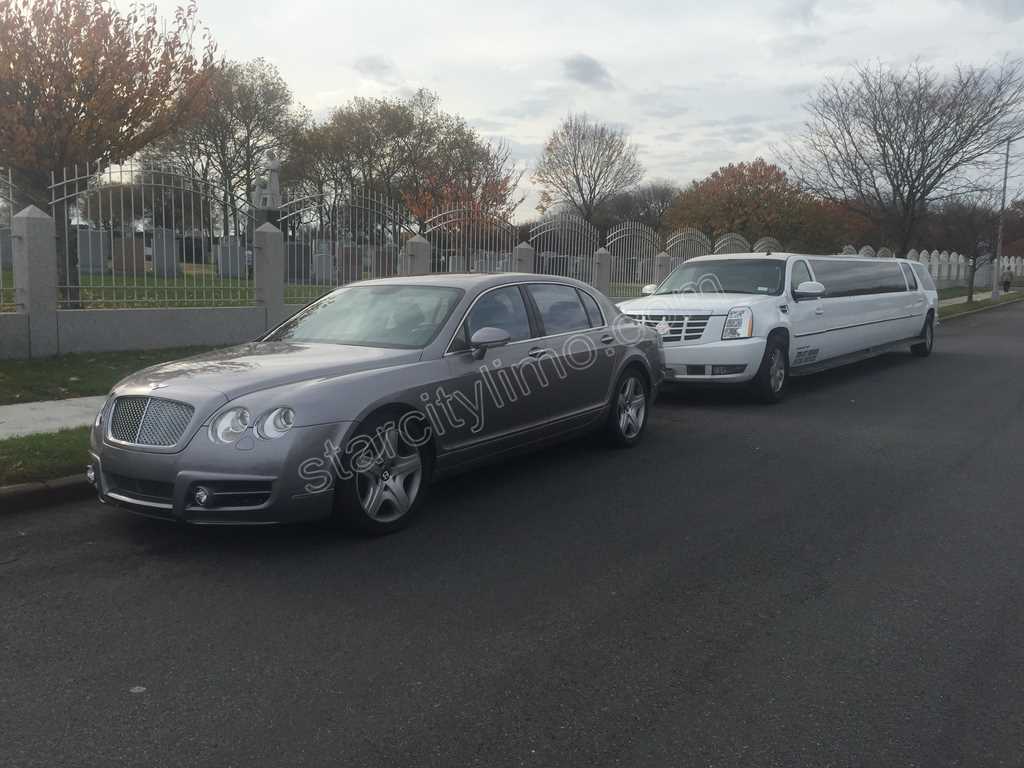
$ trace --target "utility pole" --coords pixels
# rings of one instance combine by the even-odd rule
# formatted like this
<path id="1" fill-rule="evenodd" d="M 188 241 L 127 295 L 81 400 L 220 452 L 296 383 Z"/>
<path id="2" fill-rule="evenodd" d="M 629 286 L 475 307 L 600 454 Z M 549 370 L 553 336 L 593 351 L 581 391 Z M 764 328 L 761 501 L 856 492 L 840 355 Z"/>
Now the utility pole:
<path id="1" fill-rule="evenodd" d="M 1001 204 L 998 226 L 994 263 L 992 273 L 992 299 L 998 299 L 1000 295 L 999 282 L 1001 277 L 1000 266 L 1003 242 L 1004 224 L 1008 178 L 1008 172 L 1010 152 L 1010 147 L 1013 140 L 1011 136 L 1006 139 L 1006 145 Z"/>

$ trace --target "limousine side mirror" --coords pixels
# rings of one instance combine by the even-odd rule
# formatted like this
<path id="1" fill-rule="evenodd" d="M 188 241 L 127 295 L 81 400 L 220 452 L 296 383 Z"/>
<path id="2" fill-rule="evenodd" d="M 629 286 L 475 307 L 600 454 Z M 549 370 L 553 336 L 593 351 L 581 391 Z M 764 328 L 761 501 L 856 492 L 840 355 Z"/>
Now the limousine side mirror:
<path id="1" fill-rule="evenodd" d="M 815 281 L 806 281 L 799 284 L 795 290 L 793 295 L 796 300 L 819 298 L 825 294 L 826 290 L 825 286 L 819 282 Z"/>
<path id="2" fill-rule="evenodd" d="M 488 349 L 504 346 L 510 342 L 511 337 L 508 331 L 494 327 L 487 327 L 479 328 L 472 336 L 470 341 L 470 345 L 474 359 L 482 359 Z"/>
<path id="3" fill-rule="evenodd" d="M 655 293 L 657 286 L 656 284 L 650 284 L 643 286 L 642 291 L 641 290 L 642 295 L 651 295 Z"/>

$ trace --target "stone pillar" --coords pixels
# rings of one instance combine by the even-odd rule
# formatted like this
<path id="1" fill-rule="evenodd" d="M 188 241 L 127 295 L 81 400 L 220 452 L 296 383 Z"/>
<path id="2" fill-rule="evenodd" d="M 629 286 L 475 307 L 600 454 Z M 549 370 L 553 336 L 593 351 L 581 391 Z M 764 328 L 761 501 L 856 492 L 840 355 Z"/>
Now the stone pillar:
<path id="1" fill-rule="evenodd" d="M 421 235 L 416 235 L 409 240 L 405 244 L 399 258 L 400 275 L 423 275 L 430 274 L 432 245 Z"/>
<path id="2" fill-rule="evenodd" d="M 597 250 L 594 255 L 592 284 L 598 290 L 610 297 L 611 269 L 612 255 L 606 248 L 602 247 Z"/>
<path id="3" fill-rule="evenodd" d="M 59 339 L 57 313 L 58 272 L 57 267 L 56 237 L 53 219 L 35 206 L 30 206 L 13 217 L 13 257 L 16 311 L 28 314 L 29 336 L 29 355 L 34 358 L 54 356 L 59 353 Z"/>
<path id="4" fill-rule="evenodd" d="M 671 270 L 671 258 L 667 252 L 660 252 L 655 258 L 654 282 L 659 285 L 663 280 L 667 278 Z"/>
<path id="5" fill-rule="evenodd" d="M 513 249 L 512 258 L 511 271 L 521 273 L 533 273 L 536 271 L 535 264 L 535 252 L 533 247 L 527 242 L 522 242 Z"/>
<path id="6" fill-rule="evenodd" d="M 270 223 L 259 226 L 254 235 L 254 254 L 253 258 L 255 298 L 257 305 L 265 307 L 267 328 L 272 328 L 285 319 L 284 290 L 284 244 L 282 232 Z"/>

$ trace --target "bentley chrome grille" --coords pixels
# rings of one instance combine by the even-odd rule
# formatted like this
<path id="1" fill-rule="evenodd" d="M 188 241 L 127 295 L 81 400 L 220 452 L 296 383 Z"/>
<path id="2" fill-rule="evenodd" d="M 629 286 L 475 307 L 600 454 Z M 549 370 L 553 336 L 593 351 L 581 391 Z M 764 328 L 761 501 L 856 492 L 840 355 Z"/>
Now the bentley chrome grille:
<path id="1" fill-rule="evenodd" d="M 116 399 L 110 420 L 109 436 L 116 441 L 138 445 L 156 447 L 170 447 L 176 445 L 185 432 L 194 415 L 194 408 L 190 405 L 176 401 L 146 396 L 124 396 Z"/>

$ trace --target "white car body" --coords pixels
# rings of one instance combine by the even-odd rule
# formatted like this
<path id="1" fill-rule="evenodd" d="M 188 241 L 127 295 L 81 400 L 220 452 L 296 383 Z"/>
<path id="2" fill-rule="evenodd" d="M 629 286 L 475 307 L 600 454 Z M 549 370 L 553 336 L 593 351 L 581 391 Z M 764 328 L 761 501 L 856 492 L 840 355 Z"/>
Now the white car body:
<path id="1" fill-rule="evenodd" d="M 662 333 L 666 363 L 666 383 L 735 383 L 752 381 L 761 369 L 769 337 L 783 337 L 788 354 L 787 375 L 810 373 L 883 352 L 899 344 L 921 345 L 927 331 L 928 352 L 932 344 L 928 322 L 936 323 L 938 296 L 931 278 L 918 272 L 922 265 L 901 259 L 761 253 L 702 256 L 682 263 L 651 295 L 618 303 L 621 312 Z M 710 274 L 719 262 L 748 262 L 760 261 L 754 268 L 766 267 L 766 262 L 778 261 L 785 272 L 781 286 L 756 286 L 753 293 L 720 292 L 713 279 L 693 287 L 697 290 L 678 293 L 663 292 L 681 280 L 673 275 L 686 268 L 688 277 L 706 269 Z M 736 310 L 740 318 L 746 317 L 741 308 L 749 310 L 752 321 L 748 337 L 724 338 L 723 333 L 730 311 Z M 799 295 L 798 286 L 826 292 L 818 296 Z M 859 295 L 842 295 L 844 284 Z"/>

